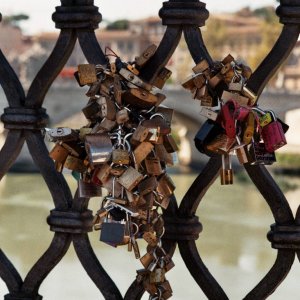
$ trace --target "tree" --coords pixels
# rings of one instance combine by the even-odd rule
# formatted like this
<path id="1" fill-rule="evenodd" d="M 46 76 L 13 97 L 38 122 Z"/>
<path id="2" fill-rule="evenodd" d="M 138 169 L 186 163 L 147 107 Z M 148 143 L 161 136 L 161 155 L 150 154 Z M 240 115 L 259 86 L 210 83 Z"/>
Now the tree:
<path id="1" fill-rule="evenodd" d="M 29 16 L 25 14 L 16 14 L 18 15 L 14 15 L 4 16 L 2 22 L 4 23 L 2 24 L 7 24 L 19 27 L 19 23 L 22 21 L 30 19 L 29 18 Z"/>
<path id="2" fill-rule="evenodd" d="M 122 20 L 118 20 L 111 23 L 107 25 L 106 29 L 109 30 L 127 30 L 129 27 L 129 21 L 126 19 L 120 19 Z"/>

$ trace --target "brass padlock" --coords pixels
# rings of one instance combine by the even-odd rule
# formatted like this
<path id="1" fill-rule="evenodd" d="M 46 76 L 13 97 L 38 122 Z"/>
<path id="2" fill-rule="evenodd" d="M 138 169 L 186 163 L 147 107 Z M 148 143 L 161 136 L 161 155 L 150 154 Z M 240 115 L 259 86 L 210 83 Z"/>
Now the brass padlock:
<path id="1" fill-rule="evenodd" d="M 248 105 L 252 107 L 253 105 L 254 107 L 256 103 L 258 98 L 256 94 L 251 90 L 250 89 L 250 88 L 244 85 L 243 87 L 242 94 L 249 99 L 249 101 Z"/>
<path id="2" fill-rule="evenodd" d="M 97 101 L 89 101 L 89 102 L 82 110 L 82 111 L 84 115 L 88 120 L 92 120 L 99 117 L 101 111 L 101 107 Z"/>
<path id="3" fill-rule="evenodd" d="M 140 143 L 146 140 L 147 137 L 149 133 L 149 128 L 147 128 L 140 124 L 136 129 L 133 134 L 131 138 L 130 142 L 134 144 Z"/>
<path id="4" fill-rule="evenodd" d="M 172 195 L 176 187 L 170 176 L 166 173 L 158 180 L 158 184 L 157 191 L 158 193 L 163 195 L 164 197 L 168 197 Z"/>
<path id="5" fill-rule="evenodd" d="M 134 153 L 135 160 L 138 165 L 140 165 L 143 160 L 149 155 L 154 148 L 154 145 L 149 142 L 142 142 L 142 143 L 138 145 L 135 149 L 133 153 Z"/>
<path id="6" fill-rule="evenodd" d="M 159 240 L 153 232 L 145 232 L 143 235 L 143 239 L 152 247 L 158 246 L 157 245 L 159 241 Z"/>
<path id="7" fill-rule="evenodd" d="M 156 190 L 158 184 L 157 180 L 155 176 L 152 176 L 140 182 L 138 186 L 138 189 L 140 196 L 143 196 Z"/>
<path id="8" fill-rule="evenodd" d="M 157 105 L 159 98 L 155 95 L 145 90 L 137 88 L 133 88 L 125 92 L 123 98 L 126 103 L 134 105 L 141 108 L 155 106 Z"/>
<path id="9" fill-rule="evenodd" d="M 200 63 L 199 63 L 192 69 L 195 74 L 202 73 L 208 69 L 209 68 L 209 64 L 208 64 L 207 60 L 203 59 L 205 60 L 200 61 Z"/>
<path id="10" fill-rule="evenodd" d="M 101 81 L 98 81 L 98 80 L 91 84 L 91 85 L 87 93 L 86 92 L 86 96 L 93 99 L 97 99 L 97 95 L 99 95 L 101 83 Z"/>
<path id="11" fill-rule="evenodd" d="M 58 143 L 56 143 L 53 149 L 50 151 L 49 156 L 55 161 L 60 163 L 64 163 L 68 156 L 69 155 L 69 151 L 64 147 Z"/>
<path id="12" fill-rule="evenodd" d="M 110 172 L 112 167 L 108 164 L 105 164 L 107 163 L 101 165 L 96 169 L 95 169 L 94 173 L 97 178 L 100 182 L 100 184 L 102 184 L 108 180 L 110 176 Z"/>
<path id="13" fill-rule="evenodd" d="M 119 74 L 123 77 L 130 83 L 131 83 L 136 86 L 146 90 L 149 91 L 152 89 L 152 85 L 149 84 L 143 81 L 137 76 L 128 70 L 124 68 L 122 68 L 121 70 L 120 68 Z"/>
<path id="14" fill-rule="evenodd" d="M 236 139 L 234 138 L 230 138 L 225 134 L 221 134 L 223 133 L 219 134 L 210 142 L 206 145 L 207 150 L 220 154 L 225 154 L 229 152 L 232 148 L 236 142 Z"/>
<path id="15" fill-rule="evenodd" d="M 92 128 L 86 127 L 82 127 L 81 129 L 80 127 L 79 134 L 79 138 L 82 142 L 83 141 L 85 140 L 85 136 L 88 134 L 91 134 L 92 132 Z"/>
<path id="16" fill-rule="evenodd" d="M 86 135 L 85 140 L 85 146 L 91 165 L 97 165 L 102 164 L 110 160 L 111 155 L 112 151 L 112 143 L 110 138 L 108 134 L 89 134 L 91 135 Z"/>
<path id="17" fill-rule="evenodd" d="M 163 137 L 163 143 L 165 148 L 168 153 L 173 153 L 178 151 L 179 150 L 177 144 L 172 135 L 168 134 Z"/>
<path id="18" fill-rule="evenodd" d="M 149 275 L 145 277 L 143 281 L 143 286 L 146 291 L 152 296 L 155 296 L 157 294 L 158 290 L 157 286 L 153 283 L 150 283 L 150 277 Z"/>
<path id="19" fill-rule="evenodd" d="M 165 162 L 167 165 L 172 166 L 174 165 L 174 162 L 172 154 L 167 152 L 164 146 L 165 145 L 157 144 L 155 146 L 155 152 L 157 156 L 160 160 L 161 162 Z"/>
<path id="20" fill-rule="evenodd" d="M 103 130 L 104 132 L 108 132 L 112 130 L 117 124 L 116 121 L 107 119 L 108 118 L 104 118 L 99 125 L 99 127 L 98 125 L 99 130 Z"/>
<path id="21" fill-rule="evenodd" d="M 240 164 L 245 164 L 249 162 L 248 157 L 248 151 L 246 146 L 239 148 L 235 150 L 236 152 L 237 157 Z"/>
<path id="22" fill-rule="evenodd" d="M 231 165 L 231 161 L 230 156 L 229 154 L 225 154 L 223 155 L 222 156 L 222 167 L 220 171 L 221 183 L 221 185 L 232 185 L 233 183 L 233 171 Z"/>
<path id="23" fill-rule="evenodd" d="M 78 65 L 78 74 L 79 80 L 81 85 L 85 85 L 95 83 L 93 82 L 97 81 L 96 70 L 95 65 L 91 64 L 80 64 L 82 65 Z"/>
<path id="24" fill-rule="evenodd" d="M 165 300 L 166 300 L 172 297 L 173 293 L 173 292 L 168 280 L 163 281 L 165 282 L 159 284 L 159 287 L 162 292 L 162 298 Z"/>
<path id="25" fill-rule="evenodd" d="M 140 258 L 140 261 L 146 270 L 148 268 L 151 262 L 155 259 L 153 253 L 154 252 L 147 252 L 145 255 Z"/>
<path id="26" fill-rule="evenodd" d="M 47 132 L 47 136 L 48 136 L 50 141 L 53 142 L 61 141 L 65 142 L 70 141 L 77 141 L 79 137 L 79 135 L 78 131 L 76 131 L 70 128 L 63 127 L 60 127 L 51 129 Z"/>
<path id="27" fill-rule="evenodd" d="M 154 86 L 160 89 L 162 89 L 164 86 L 166 82 L 171 76 L 172 72 L 166 68 L 165 67 L 161 69 L 161 70 L 158 74 L 153 83 Z"/>
<path id="28" fill-rule="evenodd" d="M 64 167 L 70 170 L 75 171 L 81 173 L 85 172 L 87 168 L 86 167 L 83 160 L 80 159 L 69 154 L 64 164 Z"/>
<path id="29" fill-rule="evenodd" d="M 146 169 L 148 174 L 152 176 L 158 176 L 162 174 L 163 172 L 163 170 L 160 161 L 157 157 L 149 157 L 145 159 L 145 163 Z"/>
<path id="30" fill-rule="evenodd" d="M 140 68 L 146 64 L 149 60 L 155 53 L 157 49 L 157 46 L 154 44 L 150 45 L 140 56 L 136 57 L 135 58 L 135 62 L 137 66 L 138 67 Z"/>
<path id="31" fill-rule="evenodd" d="M 143 178 L 143 175 L 140 173 L 135 169 L 131 167 L 129 167 L 118 179 L 118 181 L 121 185 L 125 187 L 126 190 L 131 191 L 136 187 Z"/>
<path id="32" fill-rule="evenodd" d="M 174 110 L 170 108 L 162 106 L 159 106 L 158 108 L 157 106 L 156 113 L 163 115 L 166 122 L 169 127 L 171 127 L 171 125 L 174 113 Z"/>
<path id="33" fill-rule="evenodd" d="M 130 156 L 128 151 L 124 149 L 118 148 L 119 149 L 114 149 L 112 152 L 112 161 L 114 164 L 125 165 L 129 165 L 130 163 Z"/>

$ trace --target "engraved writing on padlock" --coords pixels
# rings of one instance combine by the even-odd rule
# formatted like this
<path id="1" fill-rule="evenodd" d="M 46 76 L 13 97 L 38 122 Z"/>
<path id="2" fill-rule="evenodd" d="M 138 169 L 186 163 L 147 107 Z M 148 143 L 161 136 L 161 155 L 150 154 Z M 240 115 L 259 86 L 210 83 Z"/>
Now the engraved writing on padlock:
<path id="1" fill-rule="evenodd" d="M 263 164 L 264 165 L 272 165 L 275 161 L 276 163 L 276 157 L 274 152 L 271 153 L 266 151 L 265 146 L 265 144 L 261 142 L 253 142 L 250 146 L 248 154 L 248 159 L 250 164 L 253 165 Z"/>
<path id="2" fill-rule="evenodd" d="M 112 143 L 110 138 L 109 135 L 105 134 L 89 134 L 91 135 L 86 135 L 85 140 L 85 147 L 91 164 L 94 165 L 102 164 L 110 160 L 111 155 L 112 151 Z"/>

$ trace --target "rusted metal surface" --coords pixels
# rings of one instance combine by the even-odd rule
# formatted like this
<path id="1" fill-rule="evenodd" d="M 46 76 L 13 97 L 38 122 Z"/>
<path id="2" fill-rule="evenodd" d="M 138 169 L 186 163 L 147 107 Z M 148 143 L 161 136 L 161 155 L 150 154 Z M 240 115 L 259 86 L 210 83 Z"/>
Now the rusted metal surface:
<path id="1" fill-rule="evenodd" d="M 59 262 L 73 243 L 78 257 L 84 268 L 99 290 L 106 299 L 140 299 L 144 293 L 143 287 L 134 281 L 123 297 L 114 282 L 108 275 L 95 255 L 89 241 L 88 232 L 92 230 L 90 221 L 93 214 L 88 209 L 88 199 L 79 198 L 77 194 L 73 197 L 64 177 L 56 172 L 53 161 L 49 157 L 41 130 L 47 122 L 46 112 L 42 107 L 45 96 L 54 80 L 64 66 L 71 54 L 77 39 L 89 63 L 104 64 L 106 59 L 96 39 L 94 32 L 101 20 L 101 16 L 93 0 L 61 0 L 61 4 L 53 15 L 53 20 L 61 31 L 54 50 L 34 80 L 26 96 L 19 80 L 0 50 L 0 82 L 6 95 L 9 107 L 5 109 L 1 118 L 9 132 L 0 154 L 0 179 L 4 176 L 19 155 L 21 149 L 26 141 L 31 154 L 47 184 L 53 199 L 54 207 L 47 221 L 55 235 L 48 249 L 32 268 L 23 281 L 7 255 L 0 251 L 0 276 L 7 286 L 10 293 L 5 296 L 5 300 L 37 300 L 43 298 L 39 294 L 39 288 L 44 279 Z M 219 174 L 221 163 L 220 157 L 214 157 L 209 161 L 184 197 L 179 207 L 174 197 L 164 214 L 166 229 L 164 240 L 164 246 L 172 256 L 178 244 L 184 262 L 197 283 L 209 299 L 228 299 L 226 294 L 205 265 L 195 243 L 202 229 L 201 225 L 195 213 L 206 192 Z M 277 258 L 273 266 L 263 279 L 252 290 L 244 299 L 265 299 L 278 287 L 289 271 L 296 256 L 300 257 L 300 207 L 295 219 L 285 197 L 267 170 L 262 166 L 245 165 L 246 170 L 249 176 L 269 205 L 275 220 L 268 235 L 273 248 L 278 249 Z M 203 26 L 209 15 L 204 3 L 194 0 L 171 0 L 164 3 L 159 13 L 163 24 L 168 27 L 156 53 L 142 69 L 140 77 L 151 83 L 173 54 L 183 33 L 195 63 L 199 63 L 202 59 L 206 59 L 210 65 L 213 61 L 204 44 L 199 27 Z M 282 0 L 277 12 L 284 27 L 277 43 L 249 80 L 248 87 L 259 96 L 269 80 L 290 53 L 295 45 L 300 31 L 300 0 Z"/>

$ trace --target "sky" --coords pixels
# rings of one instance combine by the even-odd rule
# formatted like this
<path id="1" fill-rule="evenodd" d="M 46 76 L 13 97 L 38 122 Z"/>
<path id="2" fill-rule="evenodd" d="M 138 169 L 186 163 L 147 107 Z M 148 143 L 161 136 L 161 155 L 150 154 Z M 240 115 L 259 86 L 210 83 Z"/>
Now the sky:
<path id="1" fill-rule="evenodd" d="M 30 20 L 23 22 L 22 26 L 25 33 L 32 34 L 43 31 L 51 31 L 55 30 L 54 24 L 51 19 L 51 16 L 54 11 L 56 6 L 60 5 L 60 0 L 0 0 L 0 12 L 4 15 L 23 13 L 30 15 Z M 99 7 L 99 10 L 105 20 L 112 20 L 124 18 L 129 19 L 137 19 L 155 15 L 157 14 L 162 5 L 163 0 L 95 0 L 95 5 Z M 249 6 L 255 8 L 267 5 L 274 5 L 275 0 L 225 0 L 209 0 L 207 3 L 207 7 L 211 14 L 219 12 L 227 12 L 234 11 L 242 7 Z"/>

